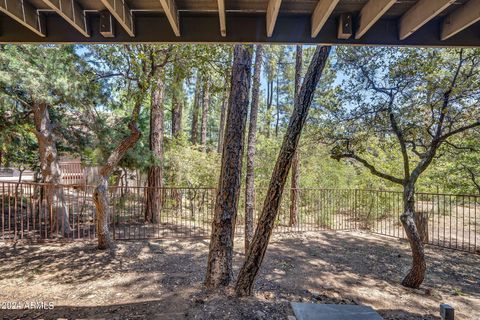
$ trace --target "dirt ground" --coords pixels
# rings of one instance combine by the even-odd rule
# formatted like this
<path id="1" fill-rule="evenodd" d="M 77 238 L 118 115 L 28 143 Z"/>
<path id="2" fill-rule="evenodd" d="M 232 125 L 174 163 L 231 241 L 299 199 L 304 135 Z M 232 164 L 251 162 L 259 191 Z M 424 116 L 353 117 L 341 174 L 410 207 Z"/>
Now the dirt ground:
<path id="1" fill-rule="evenodd" d="M 386 319 L 439 319 L 439 303 L 448 303 L 455 307 L 458 319 L 480 319 L 480 255 L 431 247 L 427 247 L 428 273 L 422 290 L 403 289 L 399 284 L 410 263 L 408 244 L 402 240 L 358 232 L 318 232 L 274 235 L 255 286 L 256 292 L 253 298 L 237 299 L 229 296 L 229 292 L 222 294 L 209 294 L 203 290 L 202 284 L 208 251 L 208 240 L 200 239 L 164 240 L 117 242 L 113 252 L 97 252 L 94 243 L 86 242 L 32 245 L 20 244 L 0 244 L 0 319 L 55 319 L 59 318 L 118 319 L 286 319 L 292 312 L 287 301 L 299 301 L 316 303 L 362 304 L 371 306 Z M 235 248 L 235 271 L 239 269 L 244 258 L 241 238 Z"/>

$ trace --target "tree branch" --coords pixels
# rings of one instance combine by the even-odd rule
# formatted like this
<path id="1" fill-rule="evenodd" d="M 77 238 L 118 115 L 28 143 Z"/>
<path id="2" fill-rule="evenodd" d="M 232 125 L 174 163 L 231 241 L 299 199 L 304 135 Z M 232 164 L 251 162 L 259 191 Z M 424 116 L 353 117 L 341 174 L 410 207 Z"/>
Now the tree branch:
<path id="1" fill-rule="evenodd" d="M 359 162 L 365 167 L 370 170 L 371 173 L 381 178 L 391 181 L 391 182 L 403 185 L 404 180 L 382 172 L 378 170 L 371 164 L 366 160 L 356 155 L 352 152 L 348 153 L 336 154 L 332 155 L 332 159 L 339 160 L 343 158 L 350 158 L 355 160 Z"/>

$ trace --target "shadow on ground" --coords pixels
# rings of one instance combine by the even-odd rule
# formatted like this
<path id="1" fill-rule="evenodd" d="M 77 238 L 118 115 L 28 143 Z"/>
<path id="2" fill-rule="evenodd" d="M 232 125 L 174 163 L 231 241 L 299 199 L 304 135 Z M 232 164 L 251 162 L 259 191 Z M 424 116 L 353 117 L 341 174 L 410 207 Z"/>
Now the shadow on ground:
<path id="1" fill-rule="evenodd" d="M 429 269 L 423 290 L 410 290 L 399 285 L 403 275 L 408 271 L 410 260 L 408 244 L 397 239 L 356 232 L 322 232 L 318 233 L 284 234 L 274 236 L 255 286 L 256 294 L 253 299 L 231 299 L 225 295 L 215 296 L 204 294 L 202 283 L 208 252 L 208 241 L 202 238 L 188 239 L 168 239 L 149 241 L 118 241 L 114 250 L 107 252 L 98 251 L 92 242 L 58 244 L 24 245 L 0 244 L 0 301 L 53 301 L 56 306 L 54 310 L 23 310 L 5 311 L 5 317 L 29 319 L 38 316 L 46 319 L 63 317 L 121 319 L 177 319 L 182 318 L 209 319 L 213 317 L 222 319 L 262 319 L 283 318 L 291 312 L 288 306 L 289 301 L 321 303 L 364 304 L 372 306 L 386 319 L 438 319 L 438 305 L 442 302 L 449 302 L 462 311 L 462 319 L 473 319 L 480 311 L 480 256 L 446 249 L 430 248 L 426 249 Z M 239 269 L 244 258 L 242 242 L 240 238 L 235 247 L 235 271 Z"/>

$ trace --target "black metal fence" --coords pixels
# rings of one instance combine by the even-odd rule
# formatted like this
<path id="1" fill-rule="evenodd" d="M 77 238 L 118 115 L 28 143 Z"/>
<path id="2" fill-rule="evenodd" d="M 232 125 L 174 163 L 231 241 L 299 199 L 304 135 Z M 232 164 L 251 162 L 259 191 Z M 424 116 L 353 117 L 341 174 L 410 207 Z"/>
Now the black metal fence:
<path id="1" fill-rule="evenodd" d="M 0 183 L 0 209 L 2 214 L 0 220 L 1 240 L 14 240 L 45 241 L 61 239 L 78 240 L 95 238 L 95 209 L 92 199 L 94 187 L 86 186 L 59 185 L 55 186 L 31 183 L 6 183 Z M 399 218 L 402 212 L 402 193 L 394 191 L 339 189 L 297 189 L 298 201 L 297 222 L 294 226 L 290 224 L 290 190 L 285 190 L 275 226 L 275 232 L 287 232 L 329 230 L 351 230 L 360 229 L 383 235 L 399 238 L 405 238 L 405 234 Z M 215 188 L 160 188 L 160 209 L 155 223 L 145 223 L 147 187 L 110 187 L 109 192 L 110 217 L 112 234 L 115 239 L 143 239 L 147 238 L 209 236 L 214 212 L 216 192 Z M 427 244 L 471 252 L 480 253 L 480 196 L 425 193 L 416 193 L 416 213 L 423 218 L 424 239 Z M 242 236 L 244 228 L 244 200 L 240 199 L 236 228 L 236 236 Z M 259 188 L 256 192 L 256 221 L 263 205 L 266 190 Z"/>

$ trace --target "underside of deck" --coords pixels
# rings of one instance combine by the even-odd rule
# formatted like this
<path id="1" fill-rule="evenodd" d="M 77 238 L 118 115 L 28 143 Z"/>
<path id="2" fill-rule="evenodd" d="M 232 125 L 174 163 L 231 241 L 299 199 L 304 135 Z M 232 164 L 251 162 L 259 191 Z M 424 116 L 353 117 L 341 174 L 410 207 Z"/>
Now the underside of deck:
<path id="1" fill-rule="evenodd" d="M 44 42 L 49 43 L 126 43 L 130 42 L 161 43 L 286 43 L 414 46 L 463 47 L 480 47 L 480 0 L 282 0 L 95 0 L 0 0 L 0 43 Z"/>

